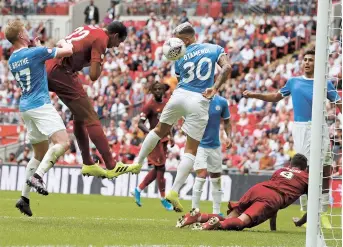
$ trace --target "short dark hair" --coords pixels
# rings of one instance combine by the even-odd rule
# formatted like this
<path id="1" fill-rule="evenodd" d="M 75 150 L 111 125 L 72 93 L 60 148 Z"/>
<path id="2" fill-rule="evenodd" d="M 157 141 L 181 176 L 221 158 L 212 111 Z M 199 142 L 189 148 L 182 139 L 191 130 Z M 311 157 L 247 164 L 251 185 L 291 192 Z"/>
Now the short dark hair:
<path id="1" fill-rule="evenodd" d="M 195 35 L 195 31 L 191 24 L 188 22 L 184 22 L 186 23 L 183 23 L 179 25 L 173 30 L 173 34 L 176 35 L 190 35 L 194 36 Z"/>
<path id="2" fill-rule="evenodd" d="M 118 33 L 119 38 L 122 39 L 126 38 L 127 36 L 127 29 L 125 25 L 122 22 L 118 21 L 112 21 L 107 27 L 108 32 L 109 34 L 113 34 Z"/>
<path id="3" fill-rule="evenodd" d="M 315 50 L 314 49 L 312 50 L 307 50 L 304 54 L 304 56 L 308 55 L 312 55 L 315 56 Z"/>
<path id="4" fill-rule="evenodd" d="M 306 157 L 303 155 L 299 153 L 298 153 L 294 155 L 291 161 L 291 165 L 292 167 L 296 167 L 302 170 L 305 170 L 307 167 L 307 161 L 308 161 Z"/>

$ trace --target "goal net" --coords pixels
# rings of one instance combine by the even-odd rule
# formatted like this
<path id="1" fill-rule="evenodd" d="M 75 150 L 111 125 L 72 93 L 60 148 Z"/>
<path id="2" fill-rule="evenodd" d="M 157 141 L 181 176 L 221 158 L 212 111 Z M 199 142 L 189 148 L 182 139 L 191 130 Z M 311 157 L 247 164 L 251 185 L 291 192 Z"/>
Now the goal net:
<path id="1" fill-rule="evenodd" d="M 319 141 L 312 137 L 311 142 L 320 142 L 320 169 L 317 170 L 318 174 L 311 174 L 310 168 L 310 176 L 318 176 L 317 183 L 317 197 L 311 197 L 311 191 L 310 192 L 308 205 L 317 200 L 318 202 L 318 207 L 312 210 L 308 209 L 308 225 L 314 217 L 317 221 L 315 234 L 317 235 L 316 246 L 310 240 L 314 233 L 311 229 L 307 229 L 306 246 L 310 247 L 319 246 L 342 246 L 342 144 L 342 117 L 338 109 L 340 107 L 337 102 L 331 104 L 326 98 L 326 94 L 335 89 L 327 88 L 326 84 L 320 88 L 315 84 L 325 77 L 325 81 L 331 81 L 340 96 L 342 97 L 342 1 L 329 0 L 325 0 L 329 6 L 326 10 L 320 7 L 326 6 L 318 1 L 318 28 L 325 27 L 325 33 L 321 33 L 322 37 L 326 35 L 326 40 L 321 39 L 318 34 L 321 31 L 317 30 L 316 41 L 316 53 L 325 47 L 325 55 L 321 58 L 324 60 L 318 63 L 316 55 L 316 70 L 322 65 L 325 69 L 323 74 L 315 70 L 315 78 L 314 95 L 314 102 L 319 98 L 315 96 L 324 91 L 322 111 L 316 111 L 315 104 L 319 105 L 321 103 L 314 103 L 313 110 L 313 115 L 321 115 L 322 121 L 321 135 Z M 310 178 L 310 190 L 314 190 L 313 182 L 316 179 Z M 311 166 L 313 161 L 312 158 L 317 154 L 311 155 Z M 311 143 L 311 153 L 315 149 Z M 312 128 L 314 128 L 315 116 L 312 123 Z M 328 11 L 326 15 L 319 11 Z M 329 136 L 330 141 L 328 146 L 327 136 Z M 320 27 L 319 22 L 326 23 Z M 324 47 L 317 47 L 326 43 Z M 330 197 L 323 197 L 326 193 Z"/>

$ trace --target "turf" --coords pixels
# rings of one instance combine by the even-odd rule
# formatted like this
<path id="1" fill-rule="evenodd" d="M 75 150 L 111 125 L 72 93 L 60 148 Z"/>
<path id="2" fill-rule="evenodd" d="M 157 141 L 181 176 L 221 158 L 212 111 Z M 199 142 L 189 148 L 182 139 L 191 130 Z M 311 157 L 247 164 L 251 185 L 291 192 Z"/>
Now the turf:
<path id="1" fill-rule="evenodd" d="M 296 247 L 305 245 L 305 228 L 294 228 L 291 217 L 299 214 L 298 207 L 294 206 L 280 212 L 278 216 L 278 231 L 270 233 L 268 222 L 258 227 L 240 232 L 226 232 L 222 231 L 202 232 L 193 232 L 189 228 L 179 229 L 175 228 L 176 219 L 182 214 L 173 212 L 168 212 L 163 209 L 158 199 L 151 199 L 143 198 L 143 207 L 137 207 L 132 198 L 122 197 L 109 197 L 94 195 L 87 196 L 81 195 L 50 194 L 47 198 L 33 193 L 31 199 L 31 207 L 35 216 L 29 218 L 20 214 L 14 206 L 20 194 L 19 192 L 8 192 L 0 191 L 0 246 L 33 246 L 44 245 L 95 246 L 105 246 L 114 245 L 118 246 L 133 245 L 149 246 L 153 245 L 174 246 L 265 246 L 285 246 Z M 203 202 L 202 211 L 211 211 L 211 202 Z M 185 200 L 184 205 L 188 209 L 191 203 Z M 341 237 L 339 229 L 335 234 L 336 239 Z M 341 242 L 330 245 L 333 246 L 343 246 Z M 225 212 L 225 204 L 223 203 L 221 211 Z"/>

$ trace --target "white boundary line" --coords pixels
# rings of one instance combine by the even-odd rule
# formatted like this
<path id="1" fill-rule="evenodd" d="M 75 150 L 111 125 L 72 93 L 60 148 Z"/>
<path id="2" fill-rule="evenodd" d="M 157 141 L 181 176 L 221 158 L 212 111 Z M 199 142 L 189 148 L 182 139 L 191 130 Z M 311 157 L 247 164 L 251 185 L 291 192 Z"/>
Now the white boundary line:
<path id="1" fill-rule="evenodd" d="M 166 219 L 162 219 L 144 218 L 115 218 L 95 217 L 72 217 L 74 216 L 66 217 L 58 217 L 42 216 L 34 217 L 36 216 L 31 217 L 21 216 L 0 216 L 0 219 L 19 219 L 38 220 L 86 220 L 105 221 L 150 221 L 155 222 L 153 221 L 160 222 L 169 222 L 173 220 Z"/>

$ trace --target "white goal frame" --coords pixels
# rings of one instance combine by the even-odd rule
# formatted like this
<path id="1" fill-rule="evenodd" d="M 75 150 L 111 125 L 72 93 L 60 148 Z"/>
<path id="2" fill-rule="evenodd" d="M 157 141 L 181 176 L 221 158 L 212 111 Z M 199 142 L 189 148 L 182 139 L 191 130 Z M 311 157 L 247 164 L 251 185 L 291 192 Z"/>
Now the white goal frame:
<path id="1" fill-rule="evenodd" d="M 307 207 L 308 211 L 307 220 L 306 243 L 306 247 L 322 247 L 326 246 L 321 230 L 320 223 L 320 210 L 322 187 L 322 165 L 324 161 L 324 142 L 323 129 L 326 124 L 324 117 L 324 113 L 327 89 L 326 76 L 328 73 L 328 64 L 327 64 L 329 53 L 328 47 L 330 18 L 330 14 L 332 10 L 332 0 L 318 0 L 317 22 L 315 59 L 314 84 L 312 114 L 311 134 L 310 165 L 308 199 L 309 202 Z"/>

